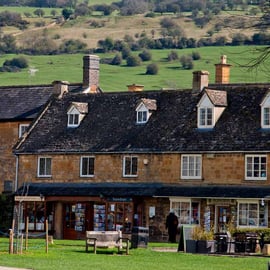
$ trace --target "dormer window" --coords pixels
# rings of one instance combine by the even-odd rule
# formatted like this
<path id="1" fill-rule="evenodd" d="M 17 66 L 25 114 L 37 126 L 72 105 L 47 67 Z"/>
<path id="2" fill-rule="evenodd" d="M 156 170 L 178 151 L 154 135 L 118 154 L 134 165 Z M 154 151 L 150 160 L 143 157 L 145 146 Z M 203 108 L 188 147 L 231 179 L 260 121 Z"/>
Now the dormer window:
<path id="1" fill-rule="evenodd" d="M 197 106 L 198 108 L 198 125 L 197 123 L 198 128 L 204 128 L 206 129 L 213 128 L 225 109 L 227 105 L 227 93 L 224 91 L 222 91 L 206 89 L 205 92 Z"/>
<path id="2" fill-rule="evenodd" d="M 78 127 L 85 116 L 88 112 L 88 105 L 89 104 L 85 103 L 72 102 L 72 103 L 67 113 L 68 117 L 68 127 L 73 127 L 71 128 Z"/>
<path id="3" fill-rule="evenodd" d="M 270 128 L 270 93 L 269 91 L 261 104 L 261 127 L 264 128 Z"/>
<path id="4" fill-rule="evenodd" d="M 136 123 L 138 124 L 142 124 L 147 123 L 147 122 L 152 114 L 153 111 L 157 109 L 156 102 L 156 100 L 150 99 L 142 98 L 139 104 L 136 109 L 137 114 Z"/>

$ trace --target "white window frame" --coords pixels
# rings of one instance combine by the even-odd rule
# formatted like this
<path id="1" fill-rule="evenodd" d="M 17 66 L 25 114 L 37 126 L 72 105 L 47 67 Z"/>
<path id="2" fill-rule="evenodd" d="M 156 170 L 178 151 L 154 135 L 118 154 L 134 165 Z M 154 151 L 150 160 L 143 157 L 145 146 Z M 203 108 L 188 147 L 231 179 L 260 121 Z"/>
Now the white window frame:
<path id="1" fill-rule="evenodd" d="M 137 124 L 143 124 L 147 122 L 148 120 L 148 110 L 138 110 L 137 113 Z"/>
<path id="2" fill-rule="evenodd" d="M 261 124 L 262 128 L 270 128 L 270 108 L 269 106 L 265 106 L 261 108 Z"/>
<path id="3" fill-rule="evenodd" d="M 137 177 L 138 175 L 138 157 L 136 156 L 124 156 L 123 159 L 123 176 L 126 177 Z M 135 166 L 136 166 L 136 173 L 133 173 L 134 168 L 132 167 Z M 127 162 L 130 162 L 129 167 L 128 169 L 127 165 L 128 166 Z M 133 163 L 136 161 L 136 164 Z M 126 170 L 129 169 L 128 171 Z"/>
<path id="4" fill-rule="evenodd" d="M 214 124 L 214 108 L 212 107 L 199 107 L 198 120 L 198 127 L 201 128 L 213 128 Z"/>
<path id="5" fill-rule="evenodd" d="M 254 228 L 261 227 L 268 227 L 268 205 L 266 204 L 261 205 L 261 200 L 240 200 L 236 203 L 238 203 L 237 208 L 237 227 L 241 228 L 254 227 Z M 241 208 L 240 205 L 247 205 L 246 209 Z M 240 218 L 243 217 L 243 221 L 241 222 Z M 245 223 L 244 220 L 245 220 L 247 221 Z"/>
<path id="6" fill-rule="evenodd" d="M 50 157 L 38 157 L 38 177 L 51 177 L 52 175 L 52 158 Z M 42 170 L 42 167 L 44 167 L 44 172 L 40 171 Z M 44 165 L 40 163 L 45 162 Z"/>
<path id="7" fill-rule="evenodd" d="M 94 176 L 95 166 L 95 157 L 93 156 L 81 156 L 80 161 L 80 177 L 92 177 Z M 87 174 L 84 174 L 83 172 L 84 160 L 87 160 Z M 93 166 L 93 171 L 94 172 L 90 173 L 90 159 L 92 163 L 93 161 L 92 168 Z"/>
<path id="8" fill-rule="evenodd" d="M 245 179 L 248 180 L 267 180 L 267 156 L 265 155 L 246 155 L 245 158 Z M 262 159 L 265 159 L 265 161 L 263 164 Z M 257 173 L 258 175 L 258 176 L 256 175 Z"/>
<path id="9" fill-rule="evenodd" d="M 202 156 L 200 155 L 181 155 L 181 179 L 201 179 L 202 177 Z M 187 172 L 186 174 L 183 172 Z"/>
<path id="10" fill-rule="evenodd" d="M 179 224 L 184 225 L 198 225 L 200 222 L 200 203 L 196 201 L 193 201 L 189 198 L 170 198 L 170 209 L 172 209 L 178 218 Z M 193 203 L 196 204 L 194 203 L 198 204 L 198 208 L 197 219 L 196 221 L 193 221 L 193 219 L 192 215 L 193 209 L 192 205 Z M 187 206 L 186 208 L 184 207 Z"/>
<path id="11" fill-rule="evenodd" d="M 79 126 L 79 122 L 80 114 L 78 113 L 68 113 L 68 127 L 77 127 Z"/>
<path id="12" fill-rule="evenodd" d="M 22 137 L 26 130 L 28 129 L 29 125 L 30 124 L 20 124 L 19 127 L 19 138 Z"/>

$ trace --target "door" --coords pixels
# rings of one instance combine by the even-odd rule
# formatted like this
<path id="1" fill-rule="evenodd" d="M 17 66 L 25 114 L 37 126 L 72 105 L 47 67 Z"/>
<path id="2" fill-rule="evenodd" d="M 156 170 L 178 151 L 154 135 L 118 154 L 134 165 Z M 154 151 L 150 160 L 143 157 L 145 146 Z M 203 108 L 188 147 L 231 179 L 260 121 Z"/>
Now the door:
<path id="1" fill-rule="evenodd" d="M 230 212 L 230 208 L 227 206 L 217 206 L 217 217 L 218 221 L 217 224 L 217 228 L 218 232 L 223 232 L 227 230 L 227 226 L 229 222 Z"/>

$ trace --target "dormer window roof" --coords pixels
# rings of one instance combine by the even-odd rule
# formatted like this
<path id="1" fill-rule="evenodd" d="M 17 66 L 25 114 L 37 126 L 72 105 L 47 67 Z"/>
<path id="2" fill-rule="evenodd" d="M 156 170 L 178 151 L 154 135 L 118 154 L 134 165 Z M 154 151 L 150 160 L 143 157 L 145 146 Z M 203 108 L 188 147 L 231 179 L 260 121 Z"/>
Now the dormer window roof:
<path id="1" fill-rule="evenodd" d="M 263 100 L 260 105 L 261 107 L 261 127 L 264 128 L 270 128 L 270 91 L 268 91 L 263 99 Z"/>
<path id="2" fill-rule="evenodd" d="M 148 120 L 152 114 L 153 111 L 157 109 L 156 100 L 152 99 L 141 98 L 140 102 L 136 108 L 137 116 L 136 124 L 142 124 L 147 123 Z"/>
<path id="3" fill-rule="evenodd" d="M 71 128 L 78 127 L 85 116 L 88 112 L 88 103 L 72 102 L 69 108 L 67 113 L 68 117 L 68 127 L 73 127 Z"/>
<path id="4" fill-rule="evenodd" d="M 197 124 L 198 128 L 206 129 L 210 129 L 213 128 L 225 109 L 227 105 L 227 92 L 223 91 L 207 89 L 205 89 L 204 93 L 197 106 L 198 108 L 197 120 Z"/>

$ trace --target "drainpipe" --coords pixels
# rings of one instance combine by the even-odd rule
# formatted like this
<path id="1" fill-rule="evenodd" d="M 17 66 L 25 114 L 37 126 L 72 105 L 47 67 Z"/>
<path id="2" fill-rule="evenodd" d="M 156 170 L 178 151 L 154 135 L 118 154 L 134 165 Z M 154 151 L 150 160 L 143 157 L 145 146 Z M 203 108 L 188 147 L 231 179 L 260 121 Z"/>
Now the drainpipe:
<path id="1" fill-rule="evenodd" d="M 16 165 L 15 180 L 15 187 L 14 185 L 15 193 L 17 191 L 18 187 L 18 172 L 19 162 L 19 158 L 17 154 L 16 156 Z"/>

